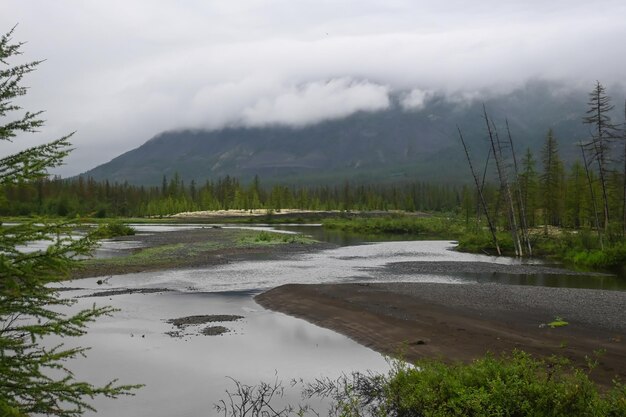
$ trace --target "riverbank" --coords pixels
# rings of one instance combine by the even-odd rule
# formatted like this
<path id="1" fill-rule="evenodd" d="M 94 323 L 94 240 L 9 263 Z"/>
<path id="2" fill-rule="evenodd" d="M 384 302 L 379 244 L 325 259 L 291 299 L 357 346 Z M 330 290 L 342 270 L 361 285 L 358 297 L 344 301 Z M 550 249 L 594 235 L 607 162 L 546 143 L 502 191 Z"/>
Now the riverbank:
<path id="1" fill-rule="evenodd" d="M 409 360 L 424 358 L 439 358 L 449 361 L 469 362 L 490 352 L 496 354 L 517 349 L 541 356 L 559 355 L 569 358 L 575 366 L 586 369 L 588 357 L 593 358 L 599 351 L 598 366 L 590 373 L 593 380 L 608 387 L 615 376 L 626 381 L 626 324 L 623 320 L 623 307 L 626 303 L 626 292 L 487 284 L 384 283 L 354 284 L 284 285 L 259 295 L 254 299 L 263 307 L 301 318 L 317 325 L 337 331 L 372 349 L 388 355 L 400 355 Z M 566 326 L 553 328 L 547 324 L 559 316 L 570 323 Z"/>
<path id="2" fill-rule="evenodd" d="M 134 235 L 118 237 L 110 240 L 128 248 L 121 251 L 123 255 L 109 258 L 96 258 L 83 261 L 81 267 L 72 272 L 72 279 L 95 277 L 184 268 L 210 267 L 239 261 L 263 259 L 277 259 L 299 253 L 306 253 L 334 247 L 330 244 L 316 241 L 297 234 L 287 234 L 269 233 L 265 231 L 205 226 L 195 228 L 184 228 L 153 233 L 138 233 Z"/>
<path id="3" fill-rule="evenodd" d="M 234 229 L 208 226 L 182 227 L 171 230 L 121 237 L 114 240 L 129 247 L 121 257 L 89 260 L 76 276 L 101 276 L 137 272 L 195 268 L 217 268 L 224 274 L 223 265 L 243 262 L 285 259 L 297 254 L 311 254 L 304 264 L 294 260 L 276 270 L 262 270 L 263 261 L 245 274 L 253 274 L 254 288 L 262 288 L 268 276 L 277 283 L 333 281 L 332 274 L 338 279 L 383 280 L 386 284 L 363 283 L 359 284 L 290 285 L 279 287 L 257 297 L 257 301 L 264 307 L 289 314 L 344 334 L 364 345 L 387 354 L 402 354 L 410 360 L 426 357 L 442 357 L 451 360 L 469 361 L 490 351 L 496 353 L 519 349 L 538 355 L 555 354 L 571 358 L 577 366 L 586 366 L 586 358 L 599 349 L 606 351 L 593 375 L 601 383 L 607 385 L 615 374 L 626 380 L 625 325 L 621 306 L 626 305 L 626 293 L 620 292 L 472 283 L 463 285 L 396 282 L 417 279 L 422 275 L 447 277 L 469 274 L 469 280 L 500 274 L 519 277 L 541 274 L 547 277 L 567 275 L 568 279 L 605 279 L 549 266 L 457 254 L 446 249 L 446 242 L 404 242 L 359 246 L 357 250 L 344 249 L 322 256 L 322 250 L 337 247 L 330 244 L 292 239 L 290 235 L 278 235 L 277 239 L 267 238 L 268 231 Z M 558 316 L 569 322 L 568 326 L 553 329 L 545 325 Z M 315 277 L 297 278 L 302 271 L 313 267 L 321 276 Z M 276 272 L 287 275 L 281 282 L 275 278 Z M 163 284 L 158 278 L 153 287 L 163 288 Z M 409 261 L 408 254 L 414 254 L 418 258 Z M 218 279 L 229 282 L 230 275 Z"/>

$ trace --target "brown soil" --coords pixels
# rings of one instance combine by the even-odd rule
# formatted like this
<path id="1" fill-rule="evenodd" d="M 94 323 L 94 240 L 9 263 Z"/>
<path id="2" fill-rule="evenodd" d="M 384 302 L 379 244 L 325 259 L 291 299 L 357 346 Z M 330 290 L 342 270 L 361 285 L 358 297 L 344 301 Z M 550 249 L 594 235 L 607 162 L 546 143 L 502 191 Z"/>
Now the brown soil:
<path id="1" fill-rule="evenodd" d="M 473 288 L 485 287 L 477 285 L 416 284 L 361 284 L 285 285 L 256 296 L 256 301 L 264 307 L 292 315 L 341 333 L 364 345 L 382 353 L 394 356 L 398 354 L 409 360 L 424 358 L 440 358 L 447 361 L 470 361 L 491 352 L 497 354 L 519 349 L 537 355 L 548 356 L 554 354 L 571 359 L 576 366 L 583 367 L 587 365 L 586 357 L 593 357 L 598 350 L 603 350 L 598 366 L 591 372 L 591 378 L 608 387 L 615 375 L 626 381 L 626 340 L 623 323 L 616 328 L 609 322 L 614 319 L 623 322 L 623 317 L 605 317 L 606 327 L 601 320 L 593 324 L 572 320 L 567 327 L 553 328 L 542 324 L 553 320 L 555 312 L 548 307 L 534 308 L 525 302 L 501 304 L 500 290 L 535 296 L 540 292 L 548 299 L 562 296 L 565 300 L 571 293 L 560 289 L 525 289 L 529 287 L 492 285 L 487 293 L 474 294 Z M 493 297 L 494 305 L 484 305 L 485 298 Z M 598 310 L 597 306 L 580 306 L 581 309 Z M 465 302 L 455 303 L 455 297 L 460 297 Z M 626 294 L 618 293 L 619 302 Z M 471 308 L 473 297 L 477 304 Z"/>

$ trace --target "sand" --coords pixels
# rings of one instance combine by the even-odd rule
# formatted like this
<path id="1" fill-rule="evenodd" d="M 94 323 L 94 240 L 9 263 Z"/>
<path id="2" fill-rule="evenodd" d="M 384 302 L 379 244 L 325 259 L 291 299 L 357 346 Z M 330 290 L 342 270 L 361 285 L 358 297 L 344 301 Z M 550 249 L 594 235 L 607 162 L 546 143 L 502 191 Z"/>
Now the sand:
<path id="1" fill-rule="evenodd" d="M 609 386 L 614 376 L 626 381 L 626 292 L 485 284 L 382 283 L 378 284 L 353 284 L 285 285 L 258 295 L 255 300 L 266 308 L 299 317 L 317 325 L 337 331 L 372 349 L 388 355 L 398 355 L 412 361 L 424 358 L 439 358 L 450 362 L 459 361 L 468 362 L 489 353 L 499 354 L 518 349 L 537 355 L 547 356 L 555 354 L 569 358 L 577 366 L 586 367 L 588 357 L 596 357 L 595 352 L 604 351 L 598 358 L 598 366 L 591 372 L 591 377 L 602 385 Z M 570 323 L 566 327 L 552 328 L 548 324 L 557 316 L 561 316 Z"/>

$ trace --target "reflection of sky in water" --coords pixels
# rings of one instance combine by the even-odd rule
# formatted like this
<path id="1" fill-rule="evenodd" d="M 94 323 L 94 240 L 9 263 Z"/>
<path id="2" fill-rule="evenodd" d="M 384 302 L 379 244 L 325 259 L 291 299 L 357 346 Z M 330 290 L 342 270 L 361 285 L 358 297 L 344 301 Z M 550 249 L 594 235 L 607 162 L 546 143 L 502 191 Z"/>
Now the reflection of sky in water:
<path id="1" fill-rule="evenodd" d="M 292 234 L 298 233 L 297 231 L 289 230 L 278 230 L 269 225 L 235 225 L 223 224 L 219 225 L 203 224 L 129 224 L 139 234 L 145 234 L 189 230 L 205 228 L 218 227 L 228 229 L 237 229 L 261 231 L 272 231 L 277 233 Z M 126 255 L 125 250 L 140 248 L 144 246 L 141 242 L 135 241 L 120 241 L 105 239 L 99 242 L 99 246 L 93 251 L 93 257 L 98 258 L 107 258 Z M 54 241 L 42 240 L 29 242 L 28 244 L 20 246 L 17 249 L 25 253 L 31 253 L 37 251 L 45 251 Z M 84 232 L 77 231 L 70 237 L 73 239 L 78 239 L 84 236 Z M 18 223 L 4 223 L 3 226 L 14 226 Z"/>
<path id="2" fill-rule="evenodd" d="M 128 224 L 140 233 L 153 233 L 200 229 L 207 228 L 211 228 L 215 227 L 229 229 L 236 229 L 265 231 L 272 231 L 280 233 L 297 233 L 293 231 L 283 230 L 276 230 L 272 225 L 258 224 L 247 225 L 231 224 Z"/>
<path id="3" fill-rule="evenodd" d="M 286 385 L 293 378 L 313 379 L 320 376 L 337 377 L 342 372 L 369 369 L 383 371 L 388 367 L 381 355 L 333 332 L 285 315 L 265 310 L 253 302 L 249 294 L 163 293 L 157 294 L 115 296 L 105 300 L 89 298 L 78 299 L 83 308 L 89 308 L 94 300 L 122 308 L 114 317 L 99 320 L 91 326 L 88 334 L 80 339 L 81 345 L 92 346 L 87 359 L 75 361 L 71 367 L 78 377 L 102 384 L 116 377 L 124 383 L 145 383 L 146 387 L 137 392 L 137 396 L 112 400 L 98 399 L 95 404 L 99 411 L 95 416 L 113 417 L 123 415 L 168 416 L 213 416 L 212 404 L 223 398 L 225 388 L 232 388 L 227 376 L 252 384 L 273 379 L 276 372 Z M 182 338 L 171 338 L 163 333 L 175 329 L 163 320 L 196 314 L 238 314 L 246 318 L 235 322 L 214 323 L 233 330 L 221 336 L 189 336 Z M 294 403 L 300 400 L 298 391 L 291 391 L 286 399 Z"/>
<path id="4" fill-rule="evenodd" d="M 410 241 L 406 242 L 385 242 L 363 245 L 342 247 L 311 254 L 298 255 L 285 260 L 271 261 L 254 261 L 240 262 L 207 268 L 141 273 L 111 277 L 108 282 L 112 287 L 142 286 L 149 287 L 163 287 L 183 291 L 202 291 L 209 292 L 265 289 L 288 283 L 300 283 L 351 282 L 355 280 L 374 281 L 382 281 L 389 280 L 389 273 L 380 268 L 387 263 L 409 261 L 476 261 L 508 264 L 521 262 L 513 258 L 493 257 L 455 252 L 450 250 L 455 244 L 448 241 Z M 430 282 L 446 282 L 451 283 L 468 282 L 464 278 L 450 275 L 412 274 L 410 275 L 393 275 L 393 281 Z M 80 281 L 80 286 L 96 288 L 95 278 Z M 79 282 L 74 282 L 71 286 L 76 286 Z"/>

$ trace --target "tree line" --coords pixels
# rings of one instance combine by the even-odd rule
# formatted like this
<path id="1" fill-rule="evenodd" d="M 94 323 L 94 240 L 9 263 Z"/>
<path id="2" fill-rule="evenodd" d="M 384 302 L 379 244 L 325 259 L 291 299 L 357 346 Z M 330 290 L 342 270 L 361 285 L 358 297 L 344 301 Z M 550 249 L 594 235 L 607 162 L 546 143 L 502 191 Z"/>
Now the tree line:
<path id="1" fill-rule="evenodd" d="M 74 179 L 42 178 L 35 181 L 6 184 L 0 190 L 0 215 L 43 215 L 109 217 L 122 216 L 158 216 L 198 210 L 256 209 L 279 210 L 289 208 L 308 210 L 339 210 L 343 211 L 362 210 L 447 211 L 458 209 L 465 188 L 460 185 L 432 184 L 423 182 L 385 185 L 378 184 L 354 184 L 347 181 L 341 185 L 331 186 L 297 186 L 276 185 L 265 188 L 257 175 L 248 185 L 231 176 L 207 181 L 200 185 L 193 180 L 186 184 L 176 173 L 170 178 L 163 176 L 162 185 L 149 187 L 101 181 L 80 177 Z"/>
<path id="2" fill-rule="evenodd" d="M 600 249 L 605 243 L 623 239 L 626 234 L 626 102 L 624 106 L 624 121 L 619 124 L 613 122 L 611 117 L 614 106 L 601 83 L 597 82 L 589 97 L 587 113 L 581 116 L 581 122 L 589 126 L 589 137 L 576 143 L 581 156 L 567 168 L 560 156 L 558 140 L 550 128 L 546 134 L 545 141 L 538 158 L 527 148 L 519 163 L 515 151 L 514 142 L 506 120 L 504 128 L 497 126 L 484 108 L 484 118 L 489 141 L 491 145 L 483 167 L 473 163 L 467 144 L 459 128 L 459 136 L 464 147 L 475 185 L 473 195 L 464 195 L 462 206 L 467 222 L 474 213 L 479 224 L 484 216 L 498 250 L 496 231 L 501 228 L 510 231 L 517 255 L 532 254 L 529 229 L 541 225 L 547 235 L 551 226 L 579 229 L 583 228 L 592 229 L 597 233 Z M 495 166 L 497 180 L 491 182 L 490 165 Z M 507 132 L 501 135 L 498 130 Z"/>

